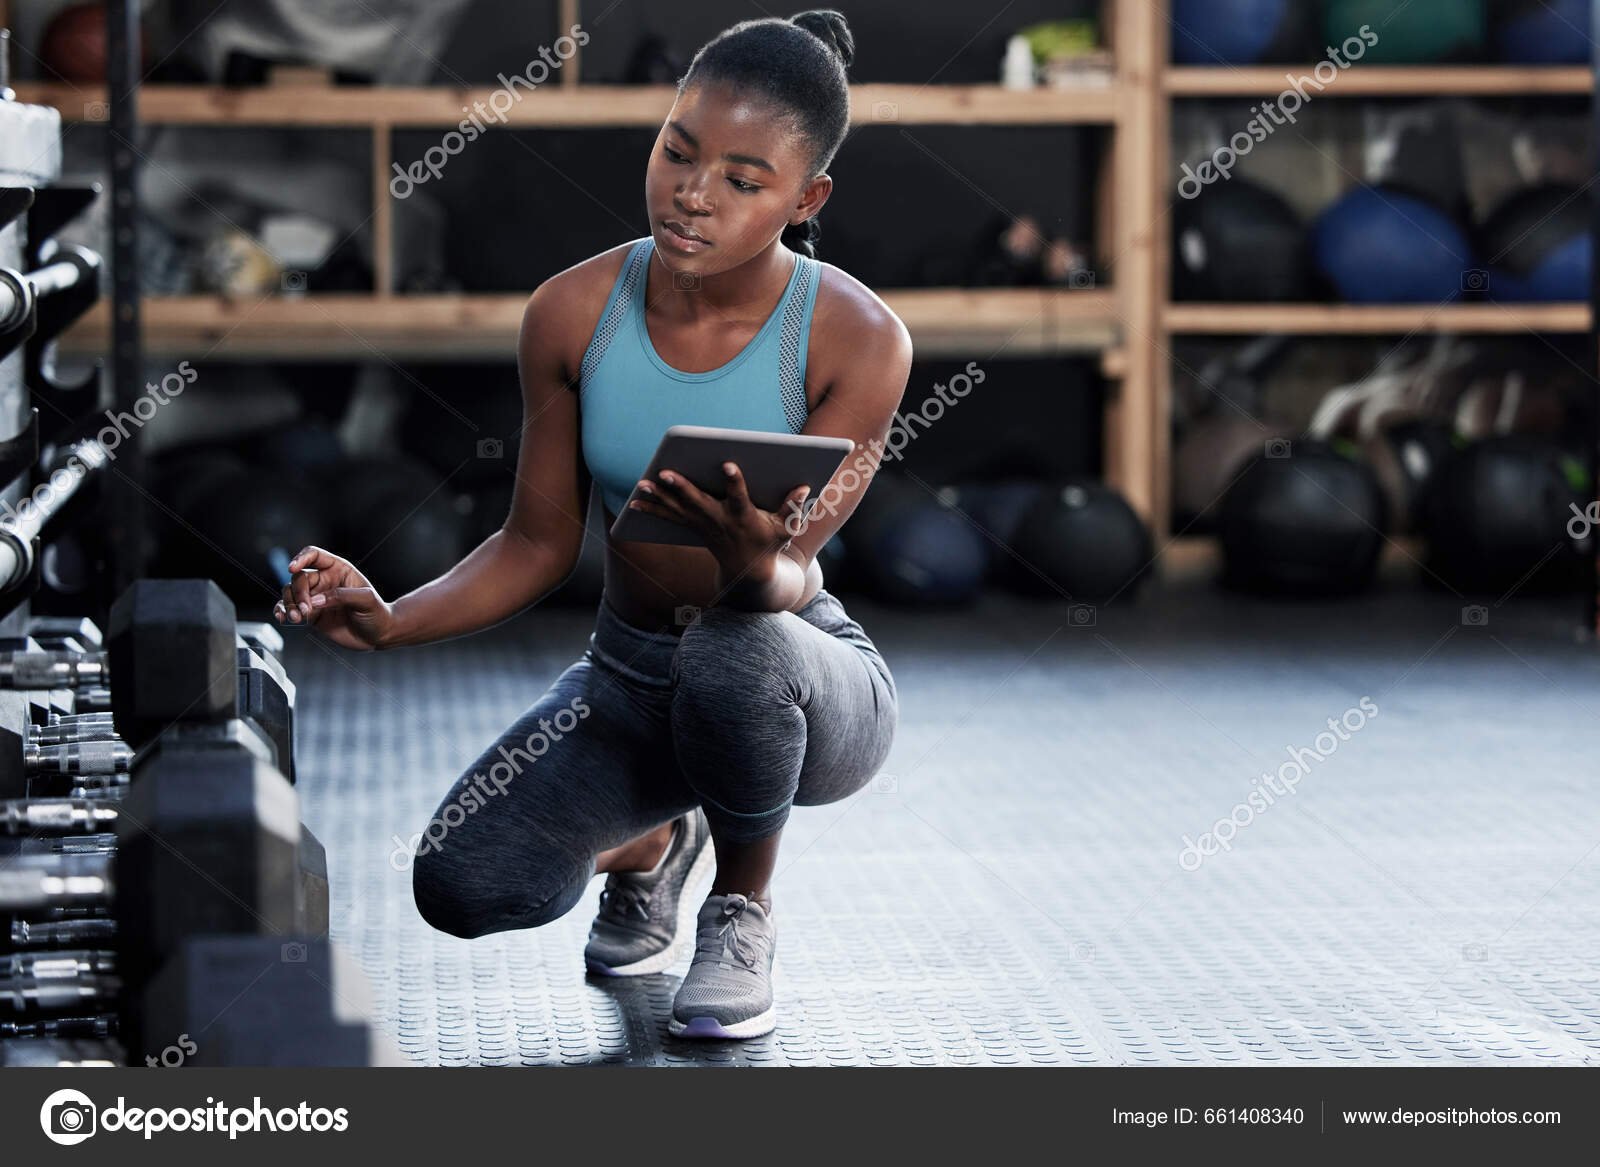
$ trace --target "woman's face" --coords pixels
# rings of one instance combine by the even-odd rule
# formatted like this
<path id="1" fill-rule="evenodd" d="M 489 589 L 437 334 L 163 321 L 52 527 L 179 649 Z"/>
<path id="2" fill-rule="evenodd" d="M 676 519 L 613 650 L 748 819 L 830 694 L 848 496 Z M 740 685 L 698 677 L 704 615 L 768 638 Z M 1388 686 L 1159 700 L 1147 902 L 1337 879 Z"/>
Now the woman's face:
<path id="1" fill-rule="evenodd" d="M 733 269 L 762 251 L 789 225 L 817 213 L 831 188 L 831 179 L 808 174 L 814 148 L 768 105 L 753 103 L 727 87 L 694 85 L 676 101 L 659 134 L 647 167 L 646 198 L 651 230 L 658 254 L 670 270 L 709 275 Z"/>

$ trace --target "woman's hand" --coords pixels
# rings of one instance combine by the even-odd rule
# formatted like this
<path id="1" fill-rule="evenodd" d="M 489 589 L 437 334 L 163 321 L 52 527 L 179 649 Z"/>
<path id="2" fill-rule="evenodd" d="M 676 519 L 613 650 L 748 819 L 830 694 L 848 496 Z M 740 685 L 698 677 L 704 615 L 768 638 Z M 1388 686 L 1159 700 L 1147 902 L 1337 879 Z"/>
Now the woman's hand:
<path id="1" fill-rule="evenodd" d="M 272 614 L 279 624 L 310 624 L 329 640 L 344 647 L 365 651 L 380 647 L 393 622 L 392 606 L 381 598 L 366 578 L 348 561 L 316 546 L 302 549 L 287 565 L 292 576 Z"/>
<path id="2" fill-rule="evenodd" d="M 734 462 L 723 463 L 727 492 L 721 500 L 698 489 L 682 475 L 667 469 L 659 472 L 659 483 L 641 479 L 637 489 L 646 497 L 631 501 L 628 506 L 691 528 L 703 538 L 728 580 L 759 577 L 792 539 L 804 531 L 804 503 L 810 488 L 804 484 L 791 490 L 777 512 L 763 511 L 752 502 L 740 470 Z"/>

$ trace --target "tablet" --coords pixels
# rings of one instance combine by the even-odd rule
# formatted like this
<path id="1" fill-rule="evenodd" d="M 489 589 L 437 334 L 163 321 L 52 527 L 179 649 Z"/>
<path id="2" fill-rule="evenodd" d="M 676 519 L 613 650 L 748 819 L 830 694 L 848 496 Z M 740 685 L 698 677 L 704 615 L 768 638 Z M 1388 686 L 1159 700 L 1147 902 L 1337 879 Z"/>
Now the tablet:
<path id="1" fill-rule="evenodd" d="M 804 484 L 812 489 L 804 505 L 807 515 L 841 463 L 854 450 L 854 442 L 846 438 L 682 425 L 667 428 L 642 478 L 656 481 L 659 471 L 666 468 L 684 476 L 699 489 L 717 498 L 725 497 L 726 476 L 721 465 L 730 460 L 739 466 L 752 502 L 763 510 L 778 512 L 790 491 Z M 611 536 L 620 540 L 695 546 L 705 546 L 699 534 L 686 526 L 628 507 L 626 503 L 611 528 Z M 636 485 L 627 502 L 640 496 Z"/>

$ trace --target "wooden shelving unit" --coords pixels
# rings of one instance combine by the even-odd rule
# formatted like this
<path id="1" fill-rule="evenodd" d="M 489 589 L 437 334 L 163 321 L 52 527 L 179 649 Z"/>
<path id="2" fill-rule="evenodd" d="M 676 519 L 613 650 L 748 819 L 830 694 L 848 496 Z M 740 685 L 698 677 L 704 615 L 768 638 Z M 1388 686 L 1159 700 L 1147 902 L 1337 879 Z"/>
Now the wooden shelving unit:
<path id="1" fill-rule="evenodd" d="M 1157 424 L 1150 440 L 1149 489 L 1156 530 L 1164 531 L 1170 511 L 1171 345 L 1175 338 L 1191 336 L 1256 336 L 1267 334 L 1395 336 L 1420 333 L 1528 334 L 1582 334 L 1592 329 L 1592 311 L 1588 303 L 1521 305 L 1454 303 L 1442 305 L 1239 304 L 1172 303 L 1167 269 L 1171 252 L 1170 219 L 1163 211 L 1171 197 L 1170 102 L 1186 99 L 1267 98 L 1287 90 L 1297 78 L 1311 76 L 1314 64 L 1247 67 L 1170 66 L 1165 39 L 1169 33 L 1168 0 L 1149 0 L 1148 7 L 1161 45 L 1152 85 L 1157 92 L 1159 133 L 1148 165 L 1161 184 L 1162 214 L 1152 220 L 1161 273 L 1157 286 L 1156 324 L 1147 332 L 1149 343 L 1159 353 L 1139 391 L 1148 395 Z M 1595 72 L 1584 67 L 1431 66 L 1357 66 L 1341 71 L 1338 79 L 1315 94 L 1315 100 L 1447 97 L 1509 98 L 1562 96 L 1593 100 Z"/>
<path id="2" fill-rule="evenodd" d="M 1099 354 L 1108 385 L 1104 437 L 1107 476 L 1162 535 L 1167 527 L 1172 343 L 1177 337 L 1294 334 L 1399 335 L 1415 332 L 1580 333 L 1591 328 L 1588 304 L 1396 306 L 1170 303 L 1171 102 L 1187 99 L 1267 97 L 1282 92 L 1313 66 L 1174 68 L 1168 61 L 1171 31 L 1166 0 L 1102 0 L 1102 28 L 1117 65 L 1108 83 L 1017 92 L 994 85 L 859 85 L 852 90 L 852 117 L 857 125 L 1104 126 L 1112 132 L 1098 179 L 1097 264 L 1114 275 L 1114 286 L 1093 291 L 1029 289 L 881 289 L 881 294 L 910 327 L 920 354 L 953 356 Z M 231 301 L 216 297 L 151 298 L 143 306 L 147 351 L 156 356 L 204 352 L 231 359 L 512 359 L 525 293 L 403 297 L 392 292 L 392 203 L 387 190 L 394 130 L 454 127 L 490 89 L 287 86 L 237 90 L 217 87 L 151 86 L 140 91 L 141 114 L 148 122 L 189 126 L 357 129 L 371 134 L 375 293 Z M 1594 75 L 1585 68 L 1371 67 L 1347 69 L 1316 98 L 1592 96 Z M 511 128 L 657 127 L 672 103 L 671 87 L 583 85 L 580 59 L 568 61 L 559 78 L 513 104 L 504 123 Z M 105 112 L 105 93 L 68 85 L 18 84 L 21 100 L 55 106 L 68 120 L 92 120 Z M 63 347 L 78 353 L 102 352 L 109 325 L 102 307 L 69 332 Z M 578 21 L 578 0 L 561 0 L 561 27 Z"/>
<path id="3" fill-rule="evenodd" d="M 210 296 L 146 298 L 141 309 L 147 331 L 146 352 L 154 356 L 192 356 L 199 351 L 217 359 L 282 361 L 363 358 L 479 360 L 513 355 L 527 295 L 509 294 L 378 296 L 355 294 L 237 299 Z M 1104 352 L 1121 336 L 1111 293 L 1020 289 L 987 290 L 932 289 L 887 291 L 883 297 L 913 332 L 922 355 L 970 356 L 999 351 L 1012 356 Z M 103 352 L 110 328 L 105 305 L 98 305 L 64 338 L 62 348 L 72 356 Z"/>

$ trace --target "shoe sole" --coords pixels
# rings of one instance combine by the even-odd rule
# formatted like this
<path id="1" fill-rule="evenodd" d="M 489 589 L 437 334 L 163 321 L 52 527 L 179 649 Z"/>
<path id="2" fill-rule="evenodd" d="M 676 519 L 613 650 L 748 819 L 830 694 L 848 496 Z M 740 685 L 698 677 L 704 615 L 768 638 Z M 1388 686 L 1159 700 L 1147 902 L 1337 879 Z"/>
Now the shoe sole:
<path id="1" fill-rule="evenodd" d="M 761 1036 L 775 1028 L 775 1008 L 769 1008 L 762 1013 L 740 1022 L 724 1025 L 712 1017 L 696 1017 L 684 1023 L 675 1017 L 670 1018 L 668 1027 L 670 1035 L 688 1038 L 723 1039 L 740 1039 Z"/>
<path id="2" fill-rule="evenodd" d="M 623 977 L 655 974 L 672 966 L 683 952 L 688 941 L 695 932 L 699 908 L 694 893 L 697 884 L 710 877 L 715 867 L 715 849 L 708 836 L 690 869 L 680 892 L 675 932 L 668 946 L 656 954 L 625 965 L 609 966 L 586 958 L 586 968 L 601 976 Z"/>

